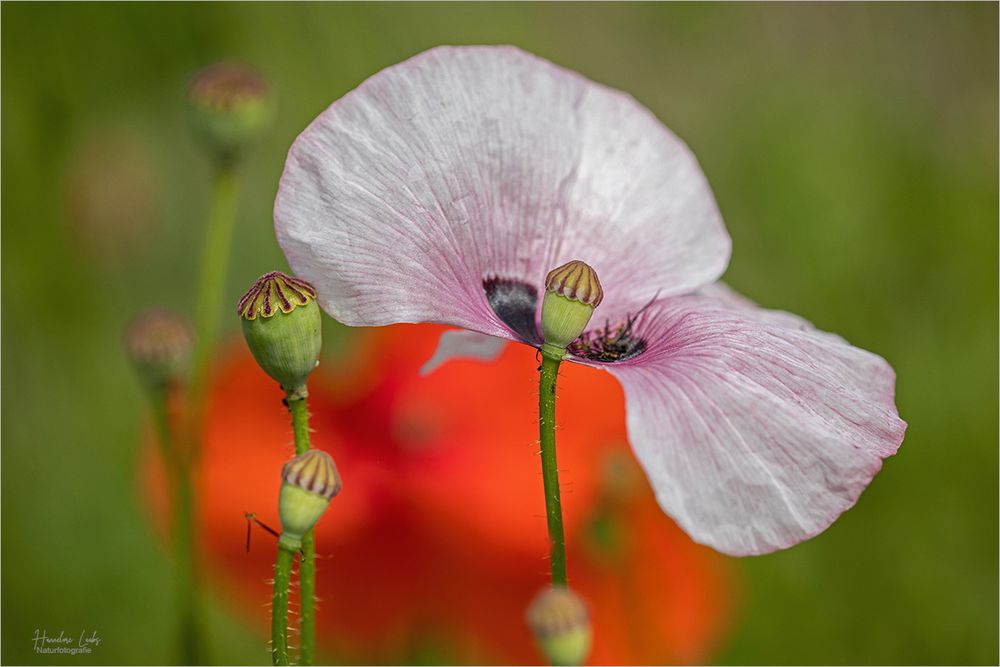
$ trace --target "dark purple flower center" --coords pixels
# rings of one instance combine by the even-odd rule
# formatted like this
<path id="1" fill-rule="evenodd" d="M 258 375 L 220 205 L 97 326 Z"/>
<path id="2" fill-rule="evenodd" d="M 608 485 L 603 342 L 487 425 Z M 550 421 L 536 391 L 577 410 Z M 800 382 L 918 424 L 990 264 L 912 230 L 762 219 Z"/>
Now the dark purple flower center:
<path id="1" fill-rule="evenodd" d="M 538 289 L 527 283 L 517 280 L 495 277 L 491 277 L 482 281 L 489 305 L 500 319 L 526 343 L 536 346 L 541 345 L 543 341 L 538 329 L 536 318 L 538 295 Z"/>
<path id="2" fill-rule="evenodd" d="M 532 285 L 515 279 L 491 277 L 482 281 L 489 305 L 501 320 L 527 344 L 537 347 L 543 343 L 536 318 L 538 298 L 538 289 Z M 588 360 L 609 363 L 623 361 L 636 357 L 647 349 L 647 342 L 634 331 L 634 327 L 643 309 L 634 315 L 628 316 L 625 322 L 613 327 L 606 320 L 603 328 L 587 331 L 567 347 L 567 351 L 577 357 Z"/>

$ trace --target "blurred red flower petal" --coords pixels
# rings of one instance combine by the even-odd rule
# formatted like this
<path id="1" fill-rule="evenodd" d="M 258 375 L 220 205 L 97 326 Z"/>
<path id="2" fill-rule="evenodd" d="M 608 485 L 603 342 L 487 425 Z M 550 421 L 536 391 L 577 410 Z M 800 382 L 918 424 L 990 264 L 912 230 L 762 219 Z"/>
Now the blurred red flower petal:
<path id="1" fill-rule="evenodd" d="M 531 349 L 510 345 L 497 362 L 453 361 L 426 378 L 416 372 L 432 352 L 443 327 L 401 325 L 357 334 L 349 356 L 335 362 L 326 359 L 310 381 L 313 445 L 334 455 L 345 486 L 317 528 L 320 643 L 334 660 L 362 662 L 431 660 L 436 662 L 533 663 L 539 660 L 522 617 L 531 597 L 548 582 L 547 543 L 537 446 L 537 365 Z M 696 663 L 708 659 L 726 627 L 731 607 L 726 562 L 708 549 L 694 544 L 660 511 L 626 444 L 621 387 L 608 375 L 581 367 L 568 367 L 561 373 L 559 405 L 559 461 L 564 492 L 570 582 L 591 604 L 595 631 L 591 661 L 600 664 Z M 281 392 L 242 349 L 230 352 L 219 369 L 206 426 L 200 486 L 202 535 L 214 580 L 258 619 L 264 642 L 274 539 L 255 529 L 251 554 L 245 553 L 245 510 L 276 528 L 280 465 L 292 454 L 292 438 Z"/>

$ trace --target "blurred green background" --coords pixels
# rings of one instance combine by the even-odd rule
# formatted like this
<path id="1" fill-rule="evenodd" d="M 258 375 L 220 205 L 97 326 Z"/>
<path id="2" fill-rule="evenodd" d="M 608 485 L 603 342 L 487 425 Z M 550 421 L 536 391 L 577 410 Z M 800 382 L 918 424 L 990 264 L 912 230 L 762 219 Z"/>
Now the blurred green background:
<path id="1" fill-rule="evenodd" d="M 512 43 L 634 95 L 691 145 L 708 175 L 735 243 L 728 282 L 764 305 L 787 309 L 886 357 L 898 371 L 898 409 L 910 425 L 906 440 L 855 508 L 823 535 L 788 552 L 741 561 L 740 613 L 718 663 L 998 663 L 998 269 L 997 4 L 209 4 L 4 4 L 2 8 L 2 662 L 38 663 L 31 641 L 35 628 L 96 628 L 105 641 L 93 657 L 46 657 L 50 663 L 161 663 L 171 659 L 173 628 L 170 567 L 140 503 L 135 472 L 143 402 L 119 348 L 123 323 L 152 303 L 189 311 L 209 193 L 209 168 L 185 126 L 181 93 L 191 72 L 220 58 L 241 58 L 259 67 L 272 82 L 281 106 L 276 124 L 247 166 L 233 269 L 226 289 L 230 302 L 261 272 L 284 264 L 270 227 L 270 211 L 285 152 L 296 134 L 325 106 L 380 69 L 437 44 Z M 211 618 L 214 655 L 223 662 L 265 662 L 264 639 L 216 604 Z M 223 319 L 230 334 L 236 317 Z"/>

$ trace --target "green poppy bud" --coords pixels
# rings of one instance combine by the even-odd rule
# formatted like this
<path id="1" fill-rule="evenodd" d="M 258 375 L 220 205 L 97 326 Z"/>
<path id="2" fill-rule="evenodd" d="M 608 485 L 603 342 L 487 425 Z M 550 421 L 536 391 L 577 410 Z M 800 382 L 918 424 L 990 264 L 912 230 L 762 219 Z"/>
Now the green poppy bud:
<path id="1" fill-rule="evenodd" d="M 544 339 L 543 352 L 561 358 L 566 347 L 583 333 L 593 313 L 603 298 L 603 292 L 596 273 L 593 268 L 580 260 L 574 260 L 549 272 L 545 280 L 546 291 L 543 302 L 541 319 Z"/>
<path id="2" fill-rule="evenodd" d="M 339 493 L 342 485 L 341 479 L 331 456 L 325 452 L 318 450 L 309 450 L 285 463 L 282 469 L 282 484 L 279 499 L 279 514 L 282 526 L 282 543 L 293 549 L 300 548 L 302 538 L 315 524 L 324 513 L 332 497 Z"/>
<path id="3" fill-rule="evenodd" d="M 151 387 L 162 387 L 180 378 L 189 359 L 192 346 L 192 334 L 185 320 L 178 315 L 164 309 L 152 309 L 137 316 L 127 327 L 124 336 L 124 344 L 126 352 L 141 379 Z"/>
<path id="4" fill-rule="evenodd" d="M 552 665 L 581 665 L 589 654 L 591 643 L 591 627 L 588 609 L 583 600 L 574 592 L 563 586 L 554 586 L 539 593 L 529 606 L 527 612 L 527 622 L 535 637 L 539 647 Z"/>
<path id="5" fill-rule="evenodd" d="M 267 83 L 259 73 L 249 66 L 237 63 L 223 62 L 211 66 L 199 72 L 192 81 L 188 89 L 187 97 L 190 119 L 194 132 L 220 162 L 228 164 L 237 160 L 267 124 L 272 116 L 273 106 Z"/>
<path id="6" fill-rule="evenodd" d="M 270 272 L 260 277 L 239 302 L 238 311 L 241 318 L 244 336 L 254 357 L 263 370 L 289 392 L 295 392 L 304 388 L 307 378 L 317 364 L 321 346 L 321 314 L 316 299 L 316 290 L 308 283 L 280 272 Z"/>

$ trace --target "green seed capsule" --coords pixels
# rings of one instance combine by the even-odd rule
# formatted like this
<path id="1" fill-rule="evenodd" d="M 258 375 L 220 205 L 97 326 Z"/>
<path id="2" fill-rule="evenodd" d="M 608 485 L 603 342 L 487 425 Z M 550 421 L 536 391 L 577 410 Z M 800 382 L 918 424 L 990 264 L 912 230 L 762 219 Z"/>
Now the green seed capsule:
<path id="1" fill-rule="evenodd" d="M 239 159 L 246 149 L 269 122 L 273 112 L 273 103 L 265 80 L 253 69 L 243 64 L 224 62 L 210 66 L 198 73 L 191 82 L 187 96 L 190 120 L 195 133 L 217 159 L 224 164 L 229 164 Z"/>
<path id="2" fill-rule="evenodd" d="M 315 289 L 308 283 L 279 272 L 271 272 L 260 277 L 240 301 L 238 308 L 246 341 L 254 357 L 263 370 L 287 391 L 292 392 L 303 388 L 309 375 L 317 364 L 321 346 L 321 314 L 316 299 Z"/>
<path id="3" fill-rule="evenodd" d="M 592 639 L 589 613 L 585 603 L 576 593 L 563 586 L 557 586 L 543 590 L 532 602 L 527 609 L 527 621 L 542 652 L 553 665 L 581 665 L 589 653 Z"/>
<path id="4" fill-rule="evenodd" d="M 124 338 L 125 348 L 129 358 L 143 382 L 152 387 L 162 387 L 180 378 L 189 359 L 192 345 L 192 334 L 186 322 L 178 315 L 162 309 L 152 309 L 141 314 L 128 325 Z"/>
<path id="5" fill-rule="evenodd" d="M 279 514 L 282 526 L 282 541 L 291 548 L 298 549 L 304 536 L 315 524 L 324 513 L 330 501 L 341 489 L 342 482 L 332 457 L 320 450 L 310 450 L 285 463 L 282 469 L 282 485 L 279 498 Z"/>
<path id="6" fill-rule="evenodd" d="M 543 353 L 551 354 L 560 358 L 566 347 L 583 333 L 594 311 L 603 298 L 603 292 L 595 270 L 582 261 L 574 260 L 549 272 L 546 278 L 546 291 L 543 301 L 541 320 L 544 339 Z"/>

